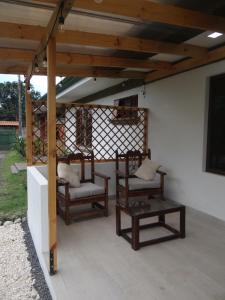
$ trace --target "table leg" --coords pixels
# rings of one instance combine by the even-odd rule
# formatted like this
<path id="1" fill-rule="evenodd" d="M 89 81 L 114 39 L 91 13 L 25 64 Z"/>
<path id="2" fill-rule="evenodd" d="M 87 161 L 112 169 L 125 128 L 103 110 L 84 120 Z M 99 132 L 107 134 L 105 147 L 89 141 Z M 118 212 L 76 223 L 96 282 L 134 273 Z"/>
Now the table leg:
<path id="1" fill-rule="evenodd" d="M 182 207 L 180 210 L 180 230 L 181 238 L 185 238 L 186 233 L 185 224 L 185 207 Z"/>
<path id="2" fill-rule="evenodd" d="M 165 224 L 165 215 L 159 215 L 158 219 L 159 223 Z"/>
<path id="3" fill-rule="evenodd" d="M 138 250 L 140 248 L 139 245 L 139 219 L 136 217 L 132 217 L 132 247 L 134 250 Z"/>
<path id="4" fill-rule="evenodd" d="M 121 234 L 121 211 L 119 206 L 117 204 L 116 207 L 116 233 L 119 237 Z"/>

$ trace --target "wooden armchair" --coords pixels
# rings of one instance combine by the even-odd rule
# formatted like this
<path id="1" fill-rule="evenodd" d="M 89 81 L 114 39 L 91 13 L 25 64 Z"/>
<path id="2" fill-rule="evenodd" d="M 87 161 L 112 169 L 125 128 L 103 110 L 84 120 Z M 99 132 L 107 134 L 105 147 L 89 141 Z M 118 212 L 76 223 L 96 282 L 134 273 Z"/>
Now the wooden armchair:
<path id="1" fill-rule="evenodd" d="M 151 158 L 150 148 L 147 153 L 142 153 L 139 151 L 129 151 L 125 154 L 120 154 L 116 150 L 116 190 L 117 202 L 121 203 L 127 207 L 128 203 L 129 197 L 142 196 L 148 196 L 149 198 L 155 195 L 160 195 L 163 199 L 164 189 L 164 177 L 167 173 L 158 170 L 154 180 L 148 181 L 138 178 L 134 174 L 138 168 L 141 164 L 143 159 L 145 159 L 147 156 L 150 160 Z M 124 164 L 123 168 L 124 170 L 123 172 L 121 168 L 120 164 Z M 120 196 L 122 196 L 124 201 L 121 201 Z"/>
<path id="2" fill-rule="evenodd" d="M 66 157 L 58 159 L 57 158 L 57 162 L 63 162 L 69 164 L 72 162 L 76 162 L 76 167 L 80 165 L 80 178 L 81 186 L 78 188 L 70 187 L 69 182 L 68 182 L 61 178 L 57 178 L 57 209 L 59 214 L 65 221 L 66 225 L 69 225 L 72 219 L 76 217 L 85 217 L 101 215 L 108 216 L 108 180 L 111 178 L 95 171 L 94 164 L 94 156 L 92 151 L 90 155 L 85 155 L 82 153 L 71 154 Z M 90 209 L 86 210 L 72 212 L 71 209 L 72 207 L 85 205 L 86 204 L 91 204 Z M 88 161 L 90 164 L 91 174 L 91 178 L 87 179 L 85 175 L 86 170 L 85 166 Z M 104 186 L 102 186 L 95 184 L 95 177 L 100 177 L 104 182 Z"/>

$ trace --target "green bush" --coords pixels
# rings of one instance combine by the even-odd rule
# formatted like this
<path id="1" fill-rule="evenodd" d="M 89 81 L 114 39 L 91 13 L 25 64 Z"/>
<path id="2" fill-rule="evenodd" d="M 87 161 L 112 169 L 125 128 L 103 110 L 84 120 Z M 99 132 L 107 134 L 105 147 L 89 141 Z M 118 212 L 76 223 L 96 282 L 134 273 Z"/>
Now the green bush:
<path id="1" fill-rule="evenodd" d="M 26 157 L 26 143 L 24 138 L 22 137 L 18 137 L 16 140 L 16 142 L 14 148 L 17 151 L 24 157 Z"/>

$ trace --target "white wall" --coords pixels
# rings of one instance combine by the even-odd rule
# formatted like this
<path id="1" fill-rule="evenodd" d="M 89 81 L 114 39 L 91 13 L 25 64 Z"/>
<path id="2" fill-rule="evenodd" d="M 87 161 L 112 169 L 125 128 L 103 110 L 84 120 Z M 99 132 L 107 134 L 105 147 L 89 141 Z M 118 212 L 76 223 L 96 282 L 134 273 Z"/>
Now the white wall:
<path id="1" fill-rule="evenodd" d="M 113 100 L 119 98 L 137 93 L 139 94 L 139 106 L 146 107 L 150 109 L 149 140 L 149 145 L 152 151 L 152 159 L 159 161 L 168 171 L 168 175 L 165 183 L 166 193 L 169 197 L 197 209 L 217 217 L 221 219 L 225 220 L 225 177 L 220 175 L 211 174 L 204 171 L 205 159 L 205 138 L 206 132 L 205 128 L 207 112 L 208 92 L 209 84 L 208 80 L 210 76 L 216 75 L 225 72 L 225 61 L 223 61 L 181 74 L 150 84 L 146 88 L 146 97 L 142 95 L 143 88 L 139 88 L 108 97 L 103 100 L 96 101 L 96 103 L 107 104 L 113 104 Z"/>
<path id="2" fill-rule="evenodd" d="M 39 256 L 44 252 L 49 252 L 48 229 L 48 183 L 46 178 L 39 171 L 39 169 L 44 169 L 47 167 L 33 167 L 27 167 L 27 182 L 28 204 L 28 212 L 27 212 L 29 228 L 32 236 L 38 256 Z"/>

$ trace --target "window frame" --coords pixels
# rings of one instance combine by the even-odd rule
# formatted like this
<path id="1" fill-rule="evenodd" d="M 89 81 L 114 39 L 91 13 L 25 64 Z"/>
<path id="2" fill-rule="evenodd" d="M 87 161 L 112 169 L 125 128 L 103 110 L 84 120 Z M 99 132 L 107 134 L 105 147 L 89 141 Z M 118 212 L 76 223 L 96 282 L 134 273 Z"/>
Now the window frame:
<path id="1" fill-rule="evenodd" d="M 209 78 L 209 89 L 208 108 L 208 112 L 207 117 L 208 115 L 207 124 L 207 134 L 206 153 L 206 159 L 205 170 L 206 172 L 215 174 L 220 175 L 225 175 L 225 170 L 223 171 L 219 169 L 215 168 L 213 168 L 211 158 L 213 153 L 212 148 L 212 133 L 214 124 L 214 119 L 213 114 L 215 107 L 214 101 L 215 97 L 215 89 L 214 84 L 213 82 L 219 79 L 224 78 L 225 81 L 225 73 L 223 73 Z M 224 89 L 224 97 L 225 95 L 225 87 Z"/>

